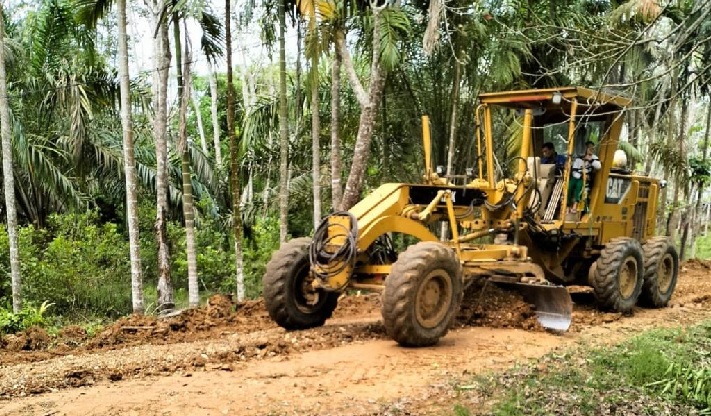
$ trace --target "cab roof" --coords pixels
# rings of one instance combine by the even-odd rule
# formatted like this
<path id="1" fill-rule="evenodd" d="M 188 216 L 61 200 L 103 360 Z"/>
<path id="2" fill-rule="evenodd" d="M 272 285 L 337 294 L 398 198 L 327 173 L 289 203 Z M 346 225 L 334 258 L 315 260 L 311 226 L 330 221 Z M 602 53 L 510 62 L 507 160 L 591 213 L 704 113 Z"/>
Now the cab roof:
<path id="1" fill-rule="evenodd" d="M 631 99 L 611 92 L 581 87 L 570 86 L 566 87 L 543 89 L 534 89 L 514 91 L 508 91 L 479 94 L 480 103 L 496 105 L 512 108 L 544 108 L 548 110 L 558 109 L 564 111 L 571 107 L 571 103 L 574 99 L 578 102 L 578 106 L 585 106 L 588 114 L 601 112 L 620 111 L 631 104 Z M 555 93 L 560 93 L 562 98 L 559 104 L 552 103 Z"/>

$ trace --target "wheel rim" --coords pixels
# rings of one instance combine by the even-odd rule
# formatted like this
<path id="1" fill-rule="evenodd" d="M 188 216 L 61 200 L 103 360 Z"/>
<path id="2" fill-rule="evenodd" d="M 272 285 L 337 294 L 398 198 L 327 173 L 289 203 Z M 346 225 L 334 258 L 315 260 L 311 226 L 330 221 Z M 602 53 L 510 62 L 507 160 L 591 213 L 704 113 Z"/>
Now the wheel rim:
<path id="1" fill-rule="evenodd" d="M 312 284 L 314 279 L 307 264 L 299 269 L 294 280 L 294 297 L 297 308 L 304 313 L 310 313 L 319 306 L 319 303 L 322 298 L 320 291 L 314 289 Z"/>
<path id="2" fill-rule="evenodd" d="M 674 260 L 672 254 L 666 253 L 662 258 L 659 264 L 658 271 L 657 282 L 658 280 L 658 288 L 660 292 L 665 293 L 668 291 L 672 283 L 674 271 Z"/>
<path id="3" fill-rule="evenodd" d="M 628 257 L 623 264 L 619 276 L 619 290 L 622 297 L 626 299 L 631 297 L 634 293 L 637 283 L 638 266 L 636 260 L 632 257 Z"/>
<path id="4" fill-rule="evenodd" d="M 443 270 L 435 270 L 428 274 L 419 286 L 415 304 L 417 319 L 420 325 L 426 328 L 433 328 L 440 324 L 448 312 L 452 296 L 452 282 L 450 276 Z"/>

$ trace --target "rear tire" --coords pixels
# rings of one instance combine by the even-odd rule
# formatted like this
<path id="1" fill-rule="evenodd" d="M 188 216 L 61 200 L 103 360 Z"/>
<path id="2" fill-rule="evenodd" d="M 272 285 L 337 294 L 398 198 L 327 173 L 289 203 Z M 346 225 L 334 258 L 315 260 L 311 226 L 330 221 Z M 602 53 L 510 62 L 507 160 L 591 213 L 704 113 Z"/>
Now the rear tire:
<path id="1" fill-rule="evenodd" d="M 266 267 L 266 271 L 263 277 L 263 297 L 270 316 L 277 324 L 288 330 L 306 329 L 321 326 L 330 318 L 337 304 L 339 293 L 313 289 L 311 285 L 313 278 L 310 271 L 309 249 L 311 242 L 311 238 L 298 238 L 285 243 L 273 255 Z"/>
<path id="2" fill-rule="evenodd" d="M 666 306 L 670 300 L 675 289 L 677 283 L 679 268 L 679 257 L 676 249 L 668 237 L 659 236 L 649 239 L 643 246 L 645 263 L 644 266 L 644 282 L 640 299 L 640 304 L 644 306 L 655 308 L 661 308 Z"/>
<path id="3" fill-rule="evenodd" d="M 627 237 L 621 237 L 610 240 L 602 251 L 592 270 L 592 284 L 597 302 L 602 309 L 612 310 L 623 313 L 630 313 L 637 302 L 641 292 L 644 278 L 644 268 L 642 248 L 637 240 Z"/>
<path id="4" fill-rule="evenodd" d="M 399 256 L 385 282 L 382 305 L 382 313 L 384 325 L 389 336 L 401 345 L 409 347 L 418 347 L 434 345 L 447 333 L 451 322 L 457 311 L 461 301 L 462 289 L 462 267 L 454 251 L 439 242 L 420 242 L 410 247 Z"/>

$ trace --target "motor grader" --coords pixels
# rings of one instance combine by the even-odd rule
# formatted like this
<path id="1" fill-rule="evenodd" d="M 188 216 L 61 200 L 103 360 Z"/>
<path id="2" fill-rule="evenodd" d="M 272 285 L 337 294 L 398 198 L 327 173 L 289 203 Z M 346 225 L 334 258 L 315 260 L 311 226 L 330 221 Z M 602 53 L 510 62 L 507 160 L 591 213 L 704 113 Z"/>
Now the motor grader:
<path id="1" fill-rule="evenodd" d="M 572 301 L 567 286 L 580 285 L 591 287 L 598 307 L 628 314 L 636 304 L 652 307 L 665 307 L 674 293 L 678 272 L 678 256 L 674 244 L 665 237 L 655 236 L 657 202 L 661 181 L 632 171 L 614 161 L 628 98 L 591 89 L 567 87 L 480 94 L 475 116 L 474 161 L 466 174 L 447 176 L 432 167 L 429 120 L 423 115 L 423 137 L 425 168 L 422 184 L 388 183 L 377 188 L 349 210 L 328 215 L 310 238 L 296 238 L 284 244 L 273 254 L 263 278 L 265 304 L 272 319 L 288 330 L 321 326 L 332 315 L 341 293 L 348 289 L 382 290 L 382 319 L 388 334 L 402 346 L 426 346 L 436 344 L 447 332 L 461 302 L 465 286 L 477 280 L 518 290 L 534 308 L 542 327 L 565 332 L 571 323 Z M 598 171 L 583 169 L 580 198 L 568 198 L 574 160 L 584 153 L 586 142 L 594 142 L 602 166 Z M 502 162 L 494 145 L 504 141 L 501 119 L 514 121 L 516 156 Z M 552 141 L 566 160 L 563 166 L 544 164 L 533 152 Z M 391 237 L 395 234 L 410 236 L 399 240 L 414 242 L 398 253 Z M 436 235 L 442 222 L 448 223 L 448 233 Z"/>

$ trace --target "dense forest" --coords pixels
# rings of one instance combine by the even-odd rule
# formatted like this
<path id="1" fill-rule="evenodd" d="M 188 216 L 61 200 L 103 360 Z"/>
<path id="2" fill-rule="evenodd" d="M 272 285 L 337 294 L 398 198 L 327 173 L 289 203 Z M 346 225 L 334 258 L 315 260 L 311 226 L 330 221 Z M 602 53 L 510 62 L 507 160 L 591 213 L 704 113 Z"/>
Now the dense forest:
<path id="1" fill-rule="evenodd" d="M 711 123 L 711 3 L 705 0 L 556 1 L 508 0 L 351 1 L 325 0 L 211 2 L 203 0 L 147 0 L 140 2 L 93 0 L 45 0 L 5 2 L 0 27 L 0 119 L 3 165 L 2 231 L 0 235 L 0 332 L 10 330 L 22 317 L 45 312 L 71 320 L 166 311 L 185 305 L 197 306 L 207 293 L 232 292 L 240 299 L 260 296 L 264 265 L 282 240 L 311 234 L 324 215 L 353 206 L 365 192 L 385 182 L 419 181 L 423 170 L 420 116 L 430 115 L 435 162 L 456 173 L 471 167 L 476 99 L 483 92 L 578 85 L 632 97 L 621 144 L 635 170 L 668 180 L 658 212 L 658 232 L 676 239 L 683 257 L 706 256 L 711 240 L 706 240 L 711 170 L 708 152 Z M 508 152 L 515 123 L 495 125 L 497 151 Z M 267 58 L 254 60 L 257 49 Z"/>

